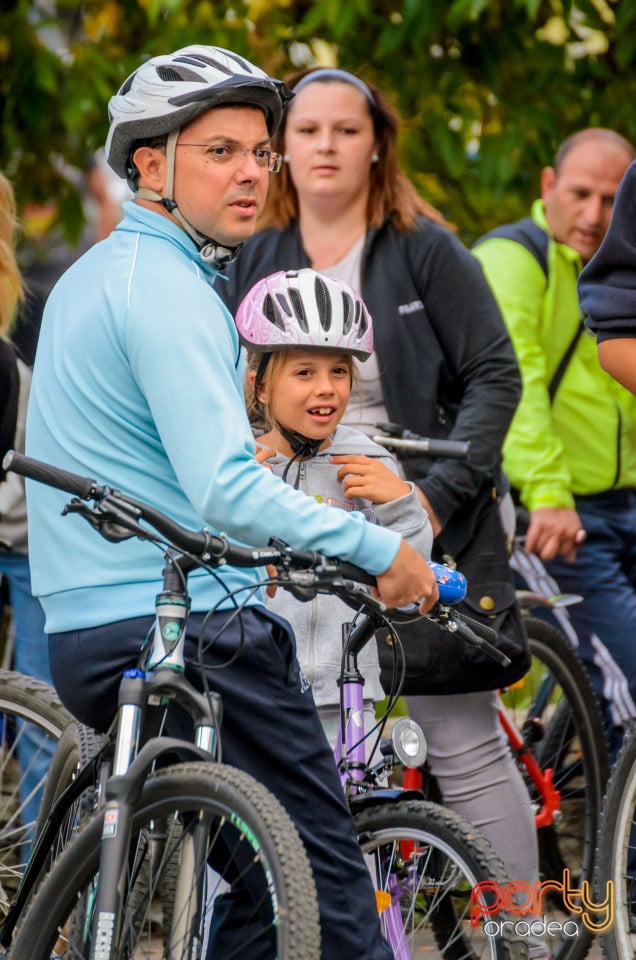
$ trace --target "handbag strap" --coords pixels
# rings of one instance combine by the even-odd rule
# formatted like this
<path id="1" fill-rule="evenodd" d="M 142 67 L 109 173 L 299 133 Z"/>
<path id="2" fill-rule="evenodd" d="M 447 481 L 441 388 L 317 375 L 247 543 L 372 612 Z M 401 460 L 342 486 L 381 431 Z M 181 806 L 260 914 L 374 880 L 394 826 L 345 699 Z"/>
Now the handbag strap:
<path id="1" fill-rule="evenodd" d="M 581 336 L 585 330 L 585 326 L 582 318 L 581 318 L 575 334 L 570 343 L 557 368 L 550 382 L 548 389 L 550 401 L 552 404 L 556 393 L 576 348 Z"/>
<path id="2" fill-rule="evenodd" d="M 474 247 L 487 240 L 498 238 L 511 240 L 520 244 L 532 255 L 541 268 L 545 276 L 547 285 L 549 277 L 548 262 L 548 252 L 550 237 L 531 217 L 527 217 L 514 223 L 503 225 L 492 230 L 477 240 Z M 585 327 L 581 316 L 579 325 L 558 366 L 548 386 L 549 399 L 552 404 L 557 391 L 573 355 Z"/>

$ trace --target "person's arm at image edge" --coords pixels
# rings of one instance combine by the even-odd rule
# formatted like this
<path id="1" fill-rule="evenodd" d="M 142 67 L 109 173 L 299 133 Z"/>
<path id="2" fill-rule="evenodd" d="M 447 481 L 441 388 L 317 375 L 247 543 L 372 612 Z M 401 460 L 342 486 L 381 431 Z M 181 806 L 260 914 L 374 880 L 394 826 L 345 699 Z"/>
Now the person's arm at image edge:
<path id="1" fill-rule="evenodd" d="M 636 161 L 628 168 L 615 199 L 611 222 L 606 235 L 597 253 L 584 268 L 579 278 L 578 288 L 581 307 L 586 317 L 586 323 L 597 335 L 599 361 L 604 370 L 630 391 L 636 394 L 636 234 L 634 226 L 636 215 Z"/>

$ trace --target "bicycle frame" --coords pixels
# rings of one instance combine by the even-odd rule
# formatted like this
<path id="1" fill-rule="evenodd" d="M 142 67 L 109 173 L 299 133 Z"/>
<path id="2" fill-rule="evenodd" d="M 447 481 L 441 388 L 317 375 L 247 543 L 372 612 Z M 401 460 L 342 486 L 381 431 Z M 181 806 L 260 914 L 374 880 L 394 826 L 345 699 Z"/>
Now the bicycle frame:
<path id="1" fill-rule="evenodd" d="M 121 683 L 112 773 L 105 785 L 104 825 L 99 872 L 100 879 L 93 914 L 93 942 L 89 960 L 110 960 L 114 944 L 119 940 L 126 872 L 134 806 L 148 773 L 159 757 L 177 748 L 201 759 L 212 760 L 218 735 L 221 698 L 212 692 L 209 698 L 199 693 L 185 677 L 184 644 L 190 601 L 186 589 L 187 573 L 198 565 L 195 560 L 168 550 L 163 575 L 163 589 L 155 599 L 155 622 L 151 645 L 144 658 L 142 669 L 126 670 Z M 170 738 L 153 737 L 139 750 L 147 706 L 153 699 L 163 703 L 174 701 L 187 709 L 195 724 L 195 745 Z M 195 910 L 190 918 L 190 941 L 197 934 L 201 919 Z M 190 875 L 205 877 L 205 862 L 193 860 Z M 205 846 L 196 842 L 192 848 L 200 853 Z M 197 832 L 205 831 L 205 822 L 197 825 Z"/>
<path id="2" fill-rule="evenodd" d="M 358 668 L 357 658 L 360 651 L 373 637 L 378 624 L 368 615 L 363 615 L 355 625 L 343 624 L 344 657 L 340 680 L 341 694 L 341 723 L 334 751 L 342 785 L 350 805 L 354 810 L 367 803 L 390 804 L 410 796 L 419 797 L 419 791 L 405 789 L 389 789 L 379 787 L 377 779 L 379 774 L 393 765 L 393 758 L 385 755 L 382 761 L 375 767 L 370 766 L 366 758 L 365 742 L 363 689 L 364 679 Z M 400 904 L 399 891 L 408 880 L 398 880 L 392 872 L 390 889 L 375 892 L 378 910 L 382 913 L 388 938 L 394 951 L 395 960 L 411 960 L 411 952 L 404 934 L 404 923 Z M 412 845 L 403 842 L 403 852 L 406 860 L 413 854 Z"/>
<path id="3" fill-rule="evenodd" d="M 541 769 L 530 745 L 530 729 L 522 736 L 507 715 L 504 705 L 500 704 L 498 711 L 498 718 L 512 751 L 518 762 L 523 765 L 540 798 L 540 804 L 534 815 L 536 828 L 549 827 L 559 815 L 561 807 L 561 794 L 554 785 L 552 768 Z M 422 790 L 424 785 L 424 774 L 420 768 L 407 768 L 404 773 L 403 783 L 406 788 L 413 790 Z M 547 687 L 540 692 L 540 698 L 549 697 L 550 691 Z"/>
<path id="4" fill-rule="evenodd" d="M 308 599 L 322 589 L 368 611 L 367 624 L 359 625 L 358 646 L 351 645 L 347 687 L 348 742 L 353 754 L 345 759 L 356 784 L 349 802 L 353 804 L 371 793 L 376 803 L 405 795 L 402 791 L 377 789 L 377 772 L 365 766 L 363 738 L 354 733 L 362 706 L 362 680 L 354 657 L 388 615 L 397 621 L 416 619 L 420 615 L 416 604 L 405 610 L 388 610 L 381 601 L 354 584 L 375 583 L 374 578 L 355 566 L 308 551 L 296 551 L 274 540 L 268 548 L 254 549 L 232 544 L 208 531 L 188 531 L 152 507 L 94 482 L 12 452 L 5 458 L 4 467 L 77 496 L 63 511 L 79 513 L 112 543 L 135 536 L 164 545 L 169 542 L 162 592 L 157 595 L 155 628 L 149 652 L 140 669 L 127 671 L 121 682 L 112 772 L 104 788 L 104 814 L 96 894 L 91 900 L 92 960 L 110 960 L 119 937 L 133 814 L 149 769 L 161 755 L 178 750 L 200 759 L 212 760 L 218 736 L 218 698 L 209 700 L 194 689 L 184 676 L 183 647 L 189 603 L 186 591 L 187 572 L 197 566 L 218 566 L 226 562 L 246 567 L 261 567 L 269 563 L 277 565 L 279 584 L 301 599 Z M 433 563 L 441 600 L 429 615 L 447 629 L 464 635 L 467 640 L 492 648 L 493 630 L 464 620 L 448 605 L 462 600 L 467 586 L 461 573 Z M 141 748 L 147 705 L 151 699 L 155 702 L 176 701 L 189 711 L 197 731 L 197 743 L 152 736 Z M 179 930 L 179 940 L 195 941 L 201 910 L 200 899 L 188 919 L 188 931 Z M 187 870 L 205 882 L 203 863 L 188 858 Z M 395 923 L 400 922 L 399 903 L 386 905 L 385 910 L 397 909 Z M 139 521 L 144 519 L 158 534 L 151 534 Z M 81 500 L 93 500 L 97 507 L 85 507 Z M 24 873 L 33 882 L 35 872 Z M 409 960 L 404 953 L 397 960 Z"/>
<path id="5" fill-rule="evenodd" d="M 561 797 L 553 782 L 553 771 L 549 768 L 542 770 L 538 763 L 530 746 L 532 732 L 530 728 L 521 736 L 509 719 L 502 702 L 498 711 L 500 722 L 514 755 L 524 767 L 540 798 L 540 806 L 535 815 L 536 828 L 550 826 L 560 811 Z M 378 435 L 373 437 L 374 441 L 404 456 L 424 453 L 430 456 L 463 459 L 468 459 L 470 455 L 469 443 L 434 440 L 422 437 L 392 423 L 380 423 L 375 426 L 390 436 Z M 522 608 L 528 610 L 538 606 L 550 608 L 561 621 L 559 614 L 562 608 L 581 601 L 581 596 L 560 594 L 551 596 L 528 590 L 518 591 L 518 598 Z M 516 570 L 521 565 L 532 565 L 536 572 L 545 571 L 538 557 L 528 555 L 523 548 L 523 538 L 517 536 L 514 546 L 512 565 Z M 420 769 L 406 768 L 403 784 L 410 789 L 421 790 L 423 786 L 423 776 Z M 547 700 L 551 692 L 545 685 L 538 696 L 540 701 Z"/>
<path id="6" fill-rule="evenodd" d="M 95 903 L 94 924 L 101 931 L 99 958 L 110 958 L 112 943 L 116 942 L 119 931 L 110 918 L 119 916 L 130 831 L 130 813 L 150 770 L 161 756 L 176 750 L 194 760 L 212 761 L 217 743 L 221 707 L 219 696 L 211 691 L 209 698 L 198 692 L 185 677 L 183 651 L 189 603 L 185 587 L 188 572 L 198 564 L 176 552 L 171 552 L 164 570 L 163 590 L 156 597 L 156 618 L 151 645 L 144 657 L 144 669 L 125 671 L 120 684 L 116 735 L 84 769 L 55 802 L 41 832 L 34 840 L 30 858 L 11 906 L 0 928 L 0 944 L 6 946 L 10 943 L 18 918 L 40 875 L 53 839 L 62 822 L 86 788 L 97 781 L 100 768 L 112 753 L 112 768 L 103 788 L 105 825 L 100 866 L 101 880 Z M 142 747 L 144 722 L 147 706 L 151 701 L 161 703 L 176 702 L 185 708 L 193 720 L 196 735 L 193 743 L 163 736 L 152 736 Z"/>

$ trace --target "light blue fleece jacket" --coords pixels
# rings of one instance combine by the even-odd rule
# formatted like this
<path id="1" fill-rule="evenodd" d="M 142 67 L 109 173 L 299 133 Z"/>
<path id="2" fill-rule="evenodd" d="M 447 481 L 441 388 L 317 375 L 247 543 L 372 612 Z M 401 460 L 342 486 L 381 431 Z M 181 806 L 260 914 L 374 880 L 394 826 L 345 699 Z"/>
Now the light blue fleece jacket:
<path id="1" fill-rule="evenodd" d="M 125 204 L 125 217 L 111 236 L 92 248 L 62 276 L 47 301 L 36 357 L 27 421 L 26 452 L 33 457 L 112 486 L 150 503 L 186 527 L 224 532 L 240 543 L 263 547 L 273 535 L 300 549 L 313 549 L 354 562 L 372 573 L 383 573 L 397 555 L 399 534 L 315 502 L 259 466 L 254 458 L 254 441 L 244 408 L 241 353 L 233 320 L 212 287 L 217 272 L 201 261 L 193 241 L 173 222 L 131 201 Z M 156 547 L 134 539 L 118 544 L 107 543 L 79 516 L 60 517 L 67 495 L 31 481 L 27 485 L 30 553 L 33 589 L 44 605 L 47 633 L 80 629 L 151 613 L 161 582 L 162 557 Z M 262 603 L 255 586 L 262 572 L 224 568 L 219 581 L 199 570 L 188 578 L 193 611 L 205 611 L 223 600 L 227 590 L 247 589 L 237 595 L 238 602 Z"/>

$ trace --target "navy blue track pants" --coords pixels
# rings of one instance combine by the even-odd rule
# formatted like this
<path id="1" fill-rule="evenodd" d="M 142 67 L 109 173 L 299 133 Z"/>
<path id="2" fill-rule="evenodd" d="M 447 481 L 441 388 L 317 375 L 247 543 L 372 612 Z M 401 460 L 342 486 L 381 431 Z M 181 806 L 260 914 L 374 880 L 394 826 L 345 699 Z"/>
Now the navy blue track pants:
<path id="1" fill-rule="evenodd" d="M 278 797 L 295 823 L 307 850 L 317 886 L 321 913 L 322 957 L 326 960 L 389 960 L 393 953 L 381 936 L 371 880 L 357 843 L 331 751 L 318 718 L 312 694 L 301 681 L 292 634 L 287 623 L 262 607 L 250 607 L 241 614 L 243 648 L 239 657 L 227 668 L 215 669 L 235 655 L 242 635 L 237 619 L 214 641 L 205 654 L 206 672 L 210 688 L 221 693 L 223 704 L 222 742 L 224 762 L 245 769 Z M 153 618 L 140 618 L 91 629 L 51 635 L 49 642 L 51 673 L 60 697 L 70 711 L 83 722 L 106 731 L 116 712 L 118 684 L 123 671 L 135 666 Z M 200 690 L 202 685 L 197 660 L 197 641 L 204 619 L 203 614 L 192 614 L 186 644 L 187 675 Z M 190 735 L 184 725 L 190 721 L 180 713 L 167 720 L 167 735 Z M 228 617 L 219 612 L 208 619 L 204 637 L 213 637 Z M 252 943 L 249 959 L 238 950 L 240 960 L 258 960 Z M 271 960 L 273 952 L 263 945 L 262 960 Z M 239 921 L 237 937 L 242 942 Z"/>

